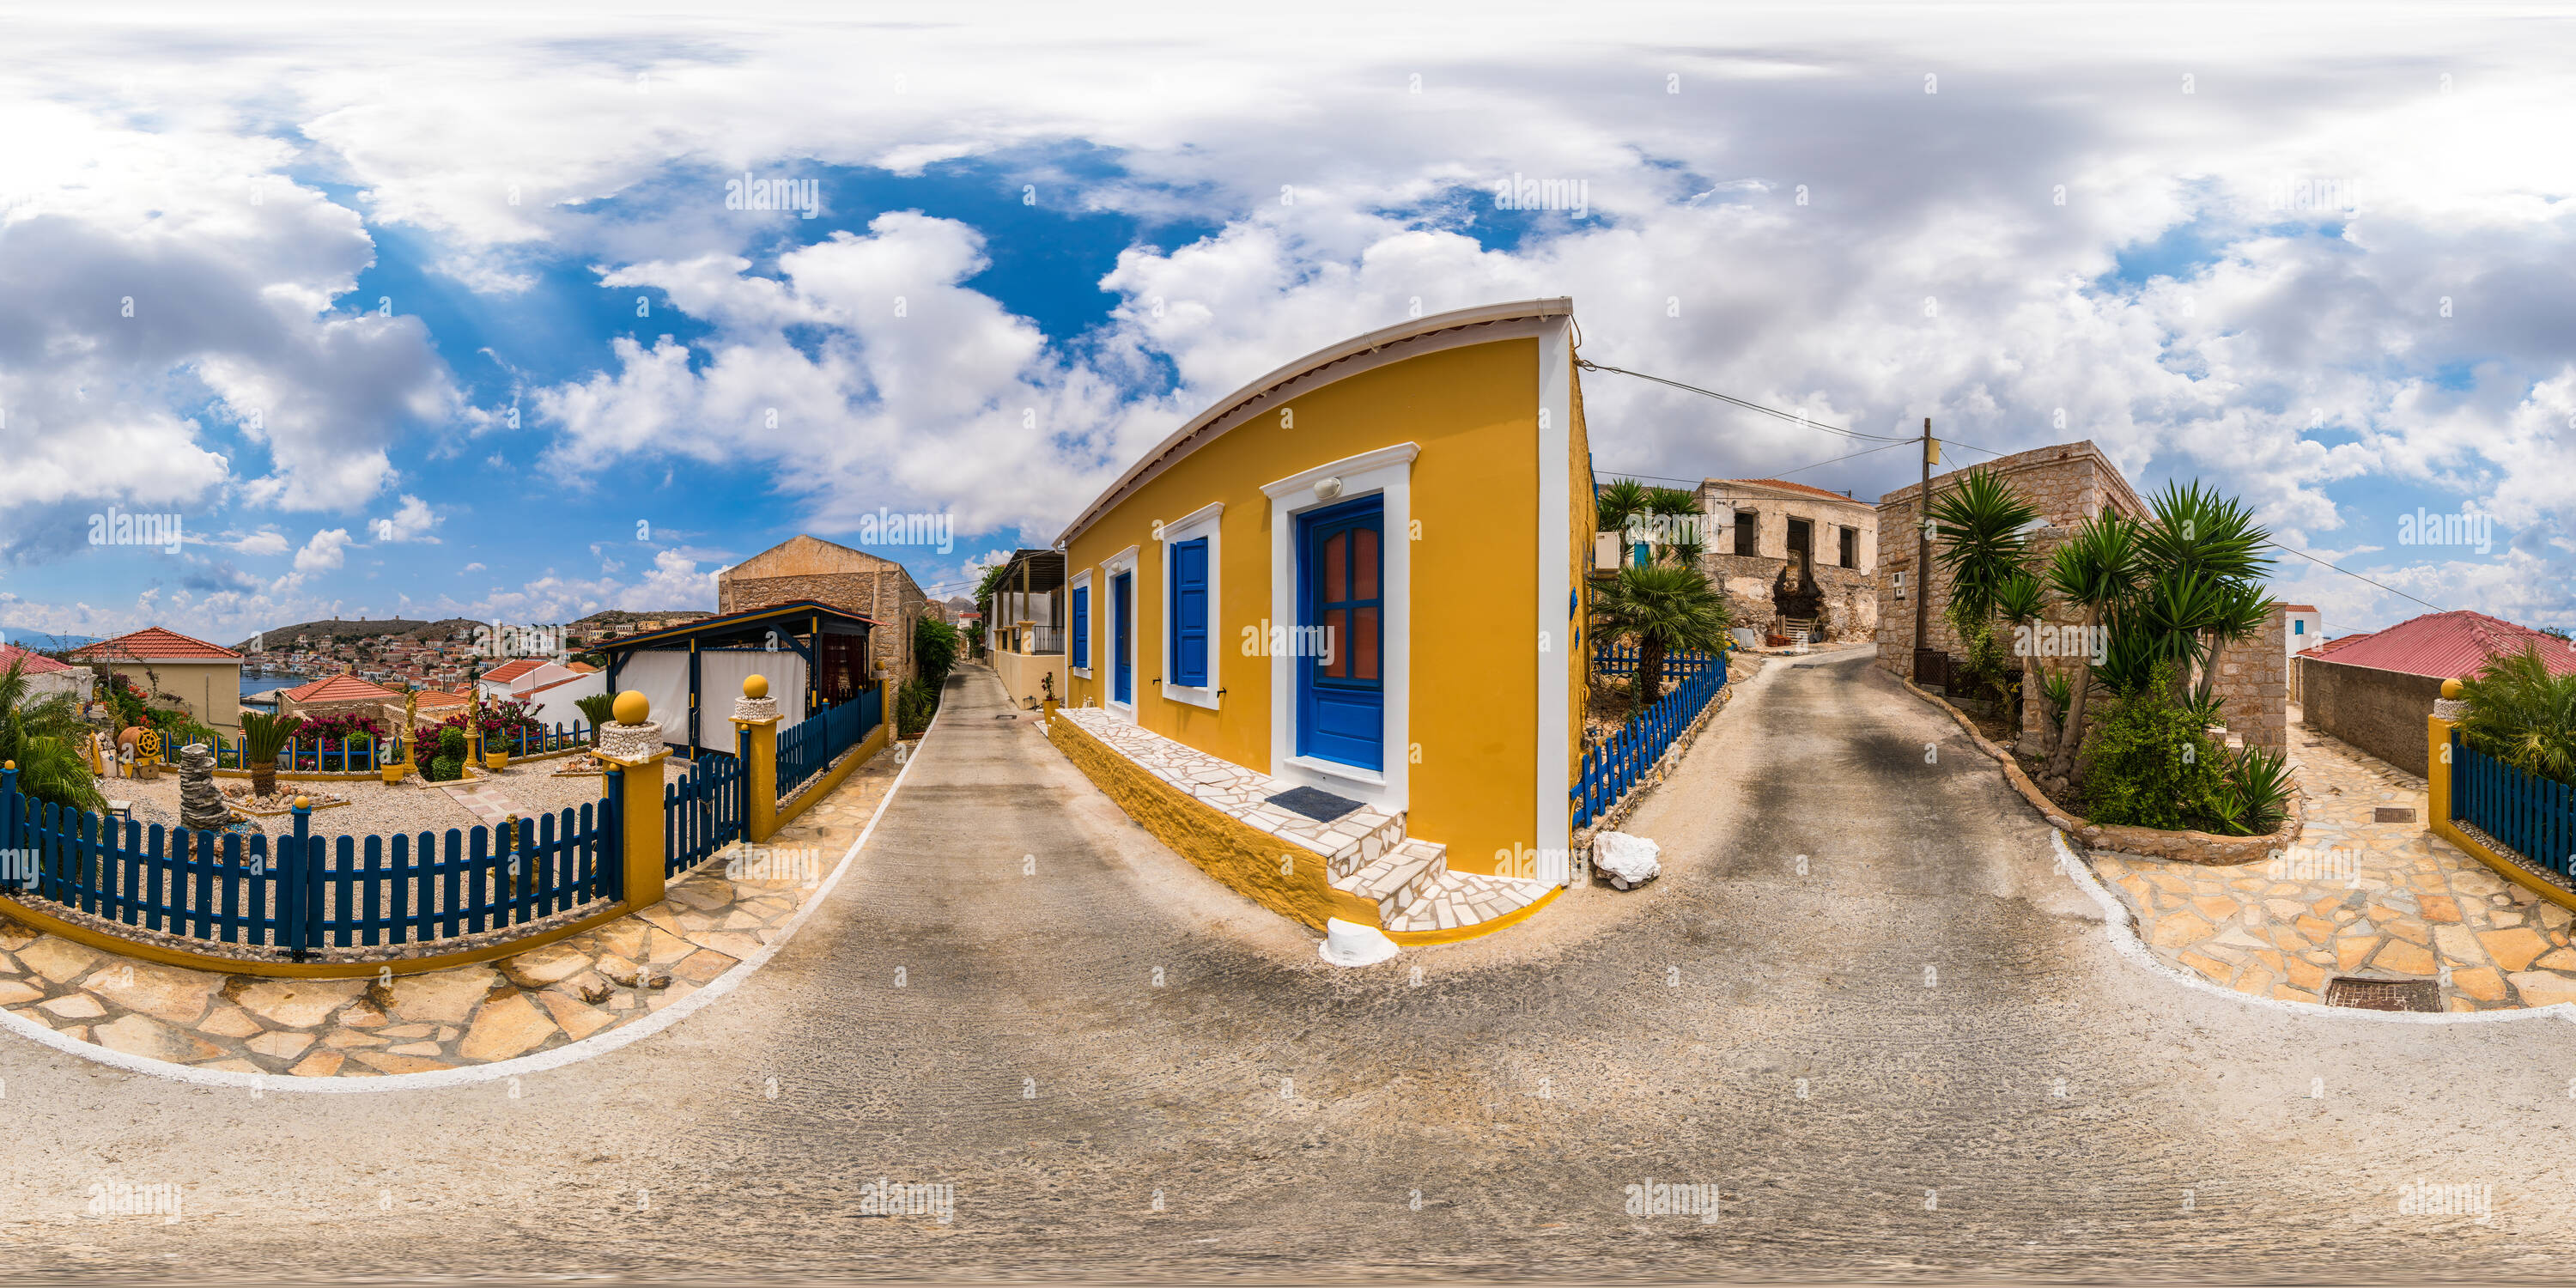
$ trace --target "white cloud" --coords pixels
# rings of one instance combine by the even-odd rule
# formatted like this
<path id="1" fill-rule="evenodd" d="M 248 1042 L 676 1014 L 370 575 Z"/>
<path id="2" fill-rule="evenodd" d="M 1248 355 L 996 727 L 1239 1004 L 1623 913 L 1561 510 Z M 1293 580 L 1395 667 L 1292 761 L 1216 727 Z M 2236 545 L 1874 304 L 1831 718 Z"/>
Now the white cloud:
<path id="1" fill-rule="evenodd" d="M 317 531 L 301 550 L 297 552 L 294 563 L 295 574 L 302 575 L 343 567 L 344 552 L 352 541 L 346 530 L 336 528 Z"/>
<path id="2" fill-rule="evenodd" d="M 444 519 L 419 497 L 408 494 L 399 496 L 400 508 L 389 518 L 376 520 L 371 531 L 378 542 L 398 543 L 415 542 L 439 545 L 439 539 L 428 533 Z"/>
<path id="3" fill-rule="evenodd" d="M 272 556 L 284 554 L 290 549 L 290 543 L 284 535 L 272 528 L 264 528 L 258 531 L 242 535 L 230 541 L 221 543 L 242 554 L 260 556 Z"/>

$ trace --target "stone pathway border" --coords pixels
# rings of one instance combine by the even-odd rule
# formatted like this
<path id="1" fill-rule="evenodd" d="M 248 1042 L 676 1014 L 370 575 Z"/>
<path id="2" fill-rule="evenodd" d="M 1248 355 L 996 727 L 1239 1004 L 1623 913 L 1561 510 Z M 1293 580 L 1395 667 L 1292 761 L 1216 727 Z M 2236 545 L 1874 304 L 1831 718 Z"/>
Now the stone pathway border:
<path id="1" fill-rule="evenodd" d="M 120 1069 L 192 1084 L 286 1093 L 353 1094 L 454 1087 L 540 1073 L 600 1056 L 661 1032 L 734 990 L 780 951 L 827 900 L 869 840 L 886 809 L 899 792 L 917 757 L 907 757 L 857 838 L 775 938 L 702 987 L 635 1022 L 538 1053 L 492 1063 L 374 1077 L 312 1077 L 220 1070 L 172 1063 L 118 1052 L 72 1037 L 6 1011 L 0 1011 L 1 1028 L 66 1054 Z M 944 714 L 945 704 L 922 734 L 925 742 Z"/>
<path id="2" fill-rule="evenodd" d="M 2375 1022 L 2433 1025 L 2547 1019 L 2576 1023 L 2576 1003 L 2558 1003 L 2543 1007 L 2463 1012 L 2391 1012 L 2332 1006 L 2243 993 L 2213 981 L 2198 973 L 2162 961 L 2137 932 L 2130 909 L 2069 845 L 2065 832 L 2051 829 L 2058 867 L 2100 906 L 2114 949 L 2131 963 L 2180 986 L 2260 1008 L 2311 1019 L 2353 1019 Z"/>

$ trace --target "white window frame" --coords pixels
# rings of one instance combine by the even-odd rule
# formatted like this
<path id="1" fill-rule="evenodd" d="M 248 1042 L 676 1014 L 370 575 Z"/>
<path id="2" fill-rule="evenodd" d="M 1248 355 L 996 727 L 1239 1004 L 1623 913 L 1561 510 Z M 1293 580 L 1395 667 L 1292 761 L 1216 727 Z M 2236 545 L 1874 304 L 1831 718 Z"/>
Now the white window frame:
<path id="1" fill-rule="evenodd" d="M 1219 672 L 1221 599 L 1220 569 L 1220 518 L 1224 509 L 1223 502 L 1212 502 L 1182 518 L 1158 527 L 1164 583 L 1157 589 L 1163 618 L 1159 626 L 1162 697 L 1217 711 L 1222 683 Z M 1174 671 L 1173 640 L 1175 626 L 1171 612 L 1171 550 L 1175 544 L 1203 537 L 1208 541 L 1208 601 L 1207 684 L 1189 687 L 1169 682 Z"/>
<path id="2" fill-rule="evenodd" d="M 1143 585 L 1141 575 L 1137 575 L 1139 545 L 1131 545 L 1103 560 L 1101 584 L 1105 587 L 1114 586 L 1115 579 L 1123 573 L 1131 575 L 1130 626 L 1126 642 L 1129 668 L 1136 690 L 1142 690 L 1143 680 L 1138 665 L 1136 638 L 1141 628 Z M 1137 704 L 1133 701 L 1119 702 L 1115 693 L 1115 659 L 1113 655 L 1102 691 L 1102 706 L 1132 724 L 1137 721 Z M 1115 621 L 1112 614 L 1103 623 L 1103 636 L 1115 644 L 1115 636 L 1107 634 L 1107 625 Z M 1094 614 L 1105 614 L 1106 602 L 1095 602 Z"/>
<path id="3" fill-rule="evenodd" d="M 1068 647 L 1070 651 L 1072 592 L 1078 591 L 1086 592 L 1089 600 L 1089 610 L 1086 614 L 1085 635 L 1094 637 L 1085 640 L 1084 656 L 1096 660 L 1093 666 L 1071 667 L 1068 653 L 1068 666 L 1074 676 L 1087 680 L 1094 679 L 1100 654 L 1096 636 L 1099 616 L 1100 600 L 1098 594 L 1093 592 L 1093 569 L 1086 567 L 1068 582 L 1067 609 Z"/>
<path id="4" fill-rule="evenodd" d="M 1409 802 L 1410 564 L 1410 481 L 1418 444 L 1405 442 L 1329 462 L 1263 486 L 1271 502 L 1272 588 L 1271 621 L 1286 630 L 1297 623 L 1297 517 L 1306 512 L 1375 494 L 1382 496 L 1382 642 L 1383 708 L 1381 770 L 1373 773 L 1360 767 L 1295 755 L 1296 656 L 1271 656 L 1271 771 L 1275 778 L 1357 799 L 1390 814 L 1406 811 Z M 1328 477 L 1340 479 L 1341 489 L 1329 499 L 1316 496 L 1315 485 Z"/>

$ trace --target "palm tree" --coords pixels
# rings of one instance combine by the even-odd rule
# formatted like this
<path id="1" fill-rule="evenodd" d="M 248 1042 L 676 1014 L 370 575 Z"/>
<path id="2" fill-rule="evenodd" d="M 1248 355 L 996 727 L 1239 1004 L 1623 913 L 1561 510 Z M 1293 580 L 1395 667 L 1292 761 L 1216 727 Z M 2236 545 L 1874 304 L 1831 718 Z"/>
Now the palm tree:
<path id="1" fill-rule="evenodd" d="M 1596 531 L 1624 533 L 1632 520 L 1649 513 L 1650 489 L 1634 478 L 1620 478 L 1599 489 L 1596 495 Z"/>
<path id="2" fill-rule="evenodd" d="M 1659 487 L 1649 490 L 1647 497 L 1648 512 L 1653 516 L 1678 520 L 1699 518 L 1701 511 L 1697 496 L 1689 490 Z M 1676 525 L 1681 531 L 1664 543 L 1658 557 L 1667 556 L 1678 565 L 1696 567 L 1705 544 L 1697 524 Z"/>
<path id="3" fill-rule="evenodd" d="M 2025 569 L 2006 579 L 1994 592 L 1994 612 L 2005 624 L 2017 628 L 2028 627 L 2040 621 L 2045 613 L 2046 601 L 2043 583 Z M 2006 713 L 2012 728 L 2021 727 L 2022 704 L 2027 702 L 2031 691 L 2029 680 L 2037 651 L 2033 648 L 2023 655 L 2020 681 L 2010 686 L 2008 692 L 2000 682 L 1998 697 L 2008 699 L 2010 708 Z M 2042 721 L 2043 740 L 2048 735 L 2047 722 Z"/>
<path id="4" fill-rule="evenodd" d="M 30 701 L 24 656 L 14 657 L 0 674 L 0 761 L 14 762 L 18 770 L 17 789 L 28 798 L 67 808 L 103 811 L 106 803 L 77 747 L 87 733 L 69 696 L 57 694 Z"/>
<path id="5" fill-rule="evenodd" d="M 1724 599 L 1697 568 L 1665 564 L 1622 567 L 1615 579 L 1603 585 L 1594 598 L 1591 620 L 1597 637 L 1635 639 L 1639 654 L 1635 680 L 1639 709 L 1652 704 L 1660 693 L 1664 658 L 1672 651 L 1716 652 L 1724 647 L 1724 633 L 1732 624 L 1732 616 Z"/>
<path id="6" fill-rule="evenodd" d="M 589 723 L 595 740 L 599 730 L 614 720 L 615 694 L 601 693 L 583 697 L 576 700 L 575 705 Z"/>
<path id="7" fill-rule="evenodd" d="M 2181 662 L 2177 683 L 2187 680 L 2190 665 L 2202 666 L 2199 695 L 2206 705 L 2214 683 L 2218 652 L 2229 640 L 2245 638 L 2268 618 L 2273 603 L 2259 591 L 2274 562 L 2262 553 L 2270 534 L 2254 524 L 2251 511 L 2240 501 L 2203 487 L 2197 480 L 2187 486 L 2171 482 L 2151 503 L 2152 519 L 2141 529 L 2139 546 L 2157 610 L 2147 620 L 2151 628 L 2174 634 L 2158 651 Z"/>
<path id="8" fill-rule="evenodd" d="M 2041 511 L 2014 491 L 1991 469 L 1974 470 L 1938 498 L 1931 510 L 1943 566 L 1953 577 L 1947 612 L 1962 632 L 1987 624 L 1993 616 L 2001 587 L 2018 575 L 2026 575 L 2029 556 L 2025 530 L 2043 517 Z"/>
<path id="9" fill-rule="evenodd" d="M 2107 512 L 2087 518 L 2054 554 L 2047 570 L 2048 587 L 2061 602 L 2084 609 L 2084 641 L 2089 645 L 2103 626 L 2107 613 L 2135 593 L 2138 576 L 2138 530 L 2134 523 L 2116 514 Z M 2061 787 L 2071 775 L 2074 759 L 2084 736 L 2088 697 L 2094 681 L 2090 652 L 2081 654 L 2060 731 L 2045 772 Z"/>
<path id="10" fill-rule="evenodd" d="M 2463 724 L 2466 740 L 2478 750 L 2529 772 L 2563 783 L 2576 784 L 2576 674 L 2552 674 L 2535 644 L 2519 655 L 2492 658 L 2476 675 L 2462 679 L 2463 699 L 2469 706 Z"/>
<path id="11" fill-rule="evenodd" d="M 253 791 L 256 796 L 274 796 L 277 790 L 275 761 L 284 744 L 303 723 L 302 718 L 280 714 L 246 713 L 241 718 L 244 737 L 244 759 L 252 771 Z"/>

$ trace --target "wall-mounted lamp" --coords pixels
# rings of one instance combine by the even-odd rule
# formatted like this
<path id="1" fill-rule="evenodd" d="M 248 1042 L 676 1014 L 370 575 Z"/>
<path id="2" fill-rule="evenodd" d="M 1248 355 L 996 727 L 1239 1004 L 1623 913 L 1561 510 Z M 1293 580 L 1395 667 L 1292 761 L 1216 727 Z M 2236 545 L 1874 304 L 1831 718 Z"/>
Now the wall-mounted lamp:
<path id="1" fill-rule="evenodd" d="M 1341 495 L 1345 484 L 1339 476 L 1320 479 L 1313 487 L 1318 500 L 1329 501 Z"/>

